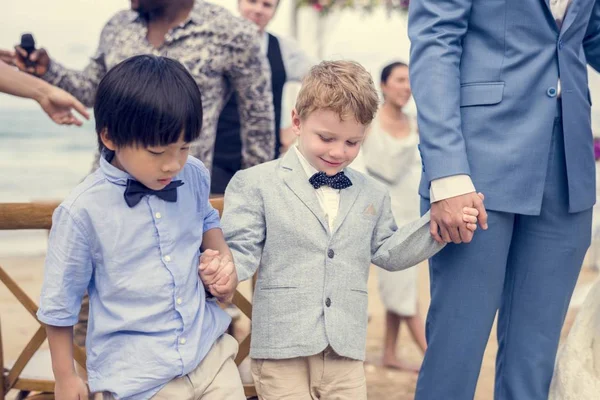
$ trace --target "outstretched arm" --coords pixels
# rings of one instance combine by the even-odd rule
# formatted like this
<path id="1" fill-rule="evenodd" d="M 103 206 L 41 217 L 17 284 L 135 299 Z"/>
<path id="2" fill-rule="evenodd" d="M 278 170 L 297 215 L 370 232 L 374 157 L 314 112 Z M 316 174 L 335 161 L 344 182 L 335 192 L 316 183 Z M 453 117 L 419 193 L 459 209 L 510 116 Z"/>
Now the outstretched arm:
<path id="1" fill-rule="evenodd" d="M 56 123 L 69 125 L 74 124 L 79 126 L 83 123 L 72 114 L 73 109 L 80 113 L 84 118 L 89 119 L 89 116 L 83 104 L 66 92 L 39 79 L 17 70 L 0 61 L 0 91 L 12 95 L 36 100 L 51 119 Z"/>

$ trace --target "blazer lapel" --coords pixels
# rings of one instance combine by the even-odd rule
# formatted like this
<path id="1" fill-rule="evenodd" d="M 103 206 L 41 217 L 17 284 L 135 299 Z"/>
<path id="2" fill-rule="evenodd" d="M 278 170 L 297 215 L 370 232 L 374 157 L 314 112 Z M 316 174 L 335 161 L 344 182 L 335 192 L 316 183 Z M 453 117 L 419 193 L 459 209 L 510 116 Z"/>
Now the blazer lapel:
<path id="1" fill-rule="evenodd" d="M 559 32 L 559 28 L 552 14 L 552 11 L 549 2 L 549 0 L 538 0 L 545 4 L 542 6 L 546 9 L 545 12 L 548 19 L 552 27 L 555 31 Z"/>
<path id="2" fill-rule="evenodd" d="M 335 219 L 332 231 L 332 235 L 335 234 L 342 224 L 349 213 L 357 198 L 361 190 L 362 186 L 360 183 L 360 177 L 352 171 L 348 169 L 345 169 L 344 173 L 349 177 L 353 184 L 353 185 L 340 191 L 340 203 L 338 213 Z"/>
<path id="3" fill-rule="evenodd" d="M 329 232 L 329 228 L 323 211 L 316 196 L 315 189 L 311 186 L 294 149 L 289 149 L 281 160 L 279 174 L 286 184 L 294 193 L 316 217 L 327 232 Z"/>
<path id="4" fill-rule="evenodd" d="M 580 2 L 577 0 L 573 0 L 567 7 L 565 15 L 563 19 L 562 27 L 560 33 L 561 38 L 567 30 L 568 30 L 573 23 L 577 15 L 579 8 Z"/>

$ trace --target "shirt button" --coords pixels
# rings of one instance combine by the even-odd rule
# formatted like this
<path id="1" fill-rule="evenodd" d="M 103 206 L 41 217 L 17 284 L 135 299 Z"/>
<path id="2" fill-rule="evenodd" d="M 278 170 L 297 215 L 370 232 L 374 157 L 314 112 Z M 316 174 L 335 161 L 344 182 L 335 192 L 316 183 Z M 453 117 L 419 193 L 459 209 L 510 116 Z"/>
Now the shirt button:
<path id="1" fill-rule="evenodd" d="M 555 87 L 549 87 L 547 90 L 547 95 L 550 97 L 555 97 L 557 95 L 557 91 Z"/>
<path id="2" fill-rule="evenodd" d="M 329 249 L 327 254 L 330 259 L 333 259 L 335 254 L 333 250 L 331 249 Z"/>
<path id="3" fill-rule="evenodd" d="M 165 255 L 167 256 L 164 256 L 164 260 L 165 262 L 169 262 L 171 261 L 171 257 L 169 255 Z"/>
<path id="4" fill-rule="evenodd" d="M 328 308 L 329 306 L 330 308 L 331 302 L 330 298 L 327 298 L 325 303 Z"/>
<path id="5" fill-rule="evenodd" d="M 186 339 L 185 338 L 181 338 L 179 341 L 181 345 L 184 345 L 186 343 Z"/>
<path id="6" fill-rule="evenodd" d="M 160 212 L 157 212 L 155 215 L 156 219 L 160 219 L 162 216 Z"/>
<path id="7" fill-rule="evenodd" d="M 178 305 L 181 305 L 182 303 L 182 299 L 181 298 L 177 298 L 176 302 L 177 302 Z"/>

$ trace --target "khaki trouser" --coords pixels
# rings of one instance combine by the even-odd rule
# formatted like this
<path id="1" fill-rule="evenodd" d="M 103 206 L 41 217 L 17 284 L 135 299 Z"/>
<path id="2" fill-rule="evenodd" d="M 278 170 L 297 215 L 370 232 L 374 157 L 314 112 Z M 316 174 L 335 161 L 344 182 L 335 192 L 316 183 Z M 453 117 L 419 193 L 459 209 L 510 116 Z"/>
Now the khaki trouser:
<path id="1" fill-rule="evenodd" d="M 363 362 L 339 356 L 329 347 L 322 352 L 313 356 L 279 360 L 267 359 L 252 359 L 252 372 L 259 399 L 264 400 L 274 400 L 278 399 L 295 400 L 329 399 L 342 400 L 360 400 L 367 399 L 366 381 Z"/>
<path id="2" fill-rule="evenodd" d="M 232 336 L 225 334 L 217 340 L 207 355 L 197 368 L 185 376 L 172 380 L 157 393 L 152 399 L 159 400 L 245 400 L 243 385 L 236 365 L 234 360 L 238 350 L 238 343 Z M 103 400 L 112 400 L 116 399 L 109 393 L 103 393 Z"/>

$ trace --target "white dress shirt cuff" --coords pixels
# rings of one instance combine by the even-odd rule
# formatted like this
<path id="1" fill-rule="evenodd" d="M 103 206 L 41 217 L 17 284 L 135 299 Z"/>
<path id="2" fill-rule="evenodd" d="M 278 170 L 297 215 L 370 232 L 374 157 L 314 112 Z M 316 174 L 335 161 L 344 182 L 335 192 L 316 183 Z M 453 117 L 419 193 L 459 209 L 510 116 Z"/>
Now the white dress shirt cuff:
<path id="1" fill-rule="evenodd" d="M 430 202 L 432 203 L 449 198 L 454 197 L 468 193 L 474 192 L 475 188 L 469 175 L 463 174 L 436 179 L 431 181 L 430 192 Z"/>

